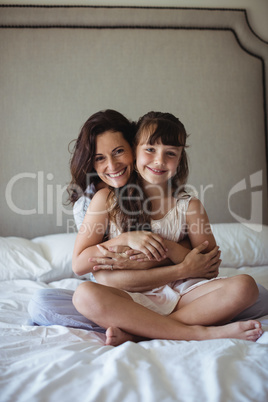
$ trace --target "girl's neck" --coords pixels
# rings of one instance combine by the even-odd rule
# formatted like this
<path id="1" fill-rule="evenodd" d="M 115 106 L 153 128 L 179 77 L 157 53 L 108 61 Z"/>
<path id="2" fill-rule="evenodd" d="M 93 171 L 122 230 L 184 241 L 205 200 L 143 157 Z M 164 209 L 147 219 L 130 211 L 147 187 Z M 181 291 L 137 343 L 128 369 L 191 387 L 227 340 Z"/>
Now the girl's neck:
<path id="1" fill-rule="evenodd" d="M 170 181 L 163 184 L 154 184 L 143 180 L 142 183 L 144 191 L 146 195 L 146 197 L 155 197 L 159 195 L 162 197 L 167 197 L 172 196 L 172 189 Z"/>
<path id="2" fill-rule="evenodd" d="M 149 200 L 151 204 L 152 209 L 151 210 L 151 219 L 157 220 L 162 218 L 176 205 L 176 201 L 173 196 L 173 192 L 172 188 L 171 183 L 165 183 L 165 185 L 155 185 L 147 182 L 143 183 L 144 189 L 146 196 L 147 200 Z"/>

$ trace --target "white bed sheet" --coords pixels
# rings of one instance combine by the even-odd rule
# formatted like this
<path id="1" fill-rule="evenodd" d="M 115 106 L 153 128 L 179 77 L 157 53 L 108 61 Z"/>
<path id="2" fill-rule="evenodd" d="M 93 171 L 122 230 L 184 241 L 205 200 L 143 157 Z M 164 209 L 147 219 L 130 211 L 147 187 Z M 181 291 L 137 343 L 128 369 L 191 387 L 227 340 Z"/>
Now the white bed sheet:
<path id="1" fill-rule="evenodd" d="M 267 402 L 268 392 L 268 316 L 261 319 L 266 331 L 257 343 L 231 339 L 224 339 L 196 342 L 156 340 L 137 343 L 128 342 L 117 347 L 105 346 L 103 334 L 59 326 L 41 327 L 27 325 L 28 317 L 27 306 L 31 296 L 36 289 L 46 287 L 58 287 L 74 289 L 81 281 L 75 277 L 48 283 L 29 280 L 0 281 L 1 306 L 0 311 L 0 325 L 1 347 L 0 378 L 1 402 L 63 401 L 67 402 L 106 401 L 149 402 L 176 401 L 189 402 L 204 401 L 208 402 L 249 401 Z M 265 267 L 260 267 L 261 271 L 265 271 Z M 259 268 L 254 268 L 256 274 Z"/>

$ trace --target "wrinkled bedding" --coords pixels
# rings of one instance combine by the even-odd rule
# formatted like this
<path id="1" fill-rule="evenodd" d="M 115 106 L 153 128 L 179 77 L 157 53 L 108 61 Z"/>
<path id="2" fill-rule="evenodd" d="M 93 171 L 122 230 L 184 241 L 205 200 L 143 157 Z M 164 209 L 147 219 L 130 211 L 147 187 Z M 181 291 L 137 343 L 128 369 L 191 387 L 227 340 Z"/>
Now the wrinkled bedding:
<path id="1" fill-rule="evenodd" d="M 75 277 L 71 271 L 71 255 L 75 234 L 63 234 L 37 238 L 32 241 L 18 238 L 0 238 L 0 355 L 0 378 L 1 402 L 64 401 L 114 401 L 141 402 L 180 401 L 184 402 L 251 401 L 266 402 L 268 397 L 268 316 L 260 318 L 265 332 L 256 343 L 232 339 L 222 339 L 206 341 L 181 341 L 155 340 L 137 343 L 128 342 L 117 347 L 105 346 L 105 335 L 61 326 L 41 327 L 28 325 L 29 316 L 27 310 L 28 303 L 35 290 L 44 287 L 74 289 L 83 279 Z M 235 224 L 213 225 L 214 234 L 221 247 L 223 261 L 220 275 L 229 276 L 245 273 L 251 274 L 258 282 L 268 288 L 267 227 L 260 232 Z"/>

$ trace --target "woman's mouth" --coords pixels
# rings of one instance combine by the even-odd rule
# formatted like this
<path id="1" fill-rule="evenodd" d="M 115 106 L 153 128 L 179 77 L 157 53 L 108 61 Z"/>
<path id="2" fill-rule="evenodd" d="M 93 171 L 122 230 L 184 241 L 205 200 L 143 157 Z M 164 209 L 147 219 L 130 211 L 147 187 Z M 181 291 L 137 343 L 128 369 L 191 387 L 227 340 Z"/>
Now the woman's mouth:
<path id="1" fill-rule="evenodd" d="M 111 178 L 117 178 L 121 176 L 126 172 L 127 168 L 126 166 L 125 168 L 119 171 L 120 172 L 106 174 L 106 176 L 109 176 Z"/>

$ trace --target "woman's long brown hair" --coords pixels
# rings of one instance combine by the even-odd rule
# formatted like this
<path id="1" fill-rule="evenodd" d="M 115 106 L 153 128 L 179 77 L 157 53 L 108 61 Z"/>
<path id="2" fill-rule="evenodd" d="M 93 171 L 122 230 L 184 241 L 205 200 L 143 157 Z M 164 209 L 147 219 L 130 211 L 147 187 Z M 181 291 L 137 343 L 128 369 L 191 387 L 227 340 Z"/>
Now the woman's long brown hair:
<path id="1" fill-rule="evenodd" d="M 89 194 L 85 193 L 89 184 L 93 183 L 95 186 L 101 182 L 94 168 L 95 145 L 96 137 L 106 131 L 121 132 L 126 141 L 132 146 L 135 133 L 135 124 L 130 122 L 125 116 L 115 110 L 107 109 L 108 110 L 100 111 L 90 116 L 83 126 L 71 152 L 72 156 L 70 161 L 71 181 L 67 189 L 69 196 L 68 200 L 73 204 L 83 195 L 90 196 Z"/>

